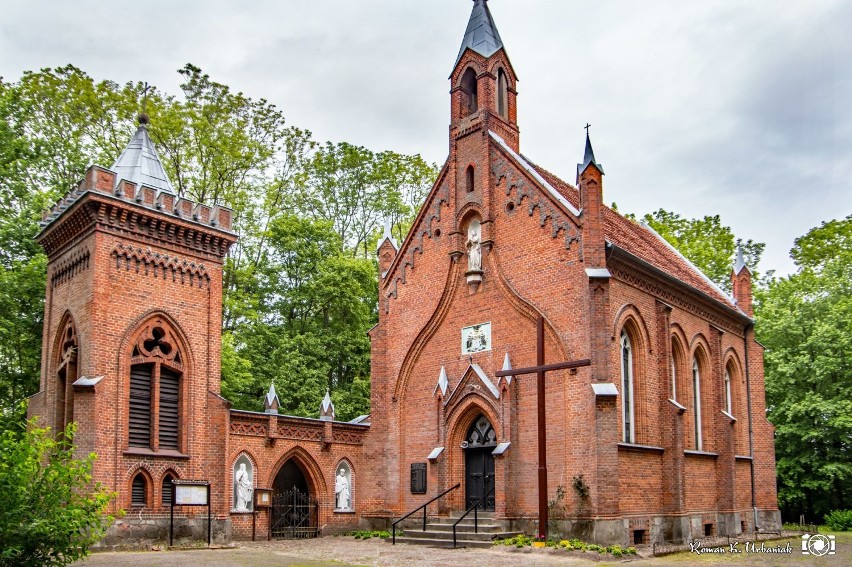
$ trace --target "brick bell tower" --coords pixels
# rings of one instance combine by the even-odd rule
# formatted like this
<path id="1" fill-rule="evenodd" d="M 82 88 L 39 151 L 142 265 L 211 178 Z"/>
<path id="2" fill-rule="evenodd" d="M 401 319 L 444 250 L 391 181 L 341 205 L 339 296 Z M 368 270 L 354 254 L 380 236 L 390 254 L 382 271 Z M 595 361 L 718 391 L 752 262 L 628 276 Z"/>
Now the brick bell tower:
<path id="1" fill-rule="evenodd" d="M 46 213 L 37 239 L 47 252 L 48 262 L 40 392 L 30 400 L 29 413 L 58 430 L 73 420 L 79 425 L 74 442 L 80 455 L 95 452 L 94 478 L 119 495 L 111 508 L 157 514 L 168 510 L 170 479 L 207 479 L 224 486 L 224 424 L 225 402 L 220 397 L 220 347 L 223 257 L 237 238 L 231 229 L 232 211 L 220 206 L 209 207 L 177 197 L 147 131 L 148 117 L 142 113 L 135 136 L 109 170 L 92 165 L 81 182 Z M 213 511 L 227 510 L 222 490 L 216 490 L 213 499 Z"/>
<path id="2" fill-rule="evenodd" d="M 489 173 L 493 150 L 488 136 L 499 136 L 514 152 L 519 153 L 519 129 L 517 123 L 516 87 L 517 78 L 487 4 L 487 0 L 474 0 L 473 8 L 450 79 L 451 85 L 451 120 L 449 132 L 450 152 L 449 156 L 451 197 L 455 214 L 453 235 L 456 249 L 462 250 L 473 232 L 478 232 L 484 254 L 488 253 L 493 242 L 493 218 L 499 205 L 492 195 Z M 473 293 L 487 273 L 469 270 L 466 277 Z"/>

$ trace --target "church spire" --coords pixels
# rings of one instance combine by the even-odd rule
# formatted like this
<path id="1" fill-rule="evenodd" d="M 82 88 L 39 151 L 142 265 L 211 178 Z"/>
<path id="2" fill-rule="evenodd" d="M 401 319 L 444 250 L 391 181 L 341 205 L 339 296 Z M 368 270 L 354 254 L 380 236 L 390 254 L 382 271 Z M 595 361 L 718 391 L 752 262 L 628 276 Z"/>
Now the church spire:
<path id="1" fill-rule="evenodd" d="M 503 47 L 503 43 L 487 5 L 487 0 L 474 0 L 474 5 L 465 33 L 455 64 L 458 64 L 466 50 L 470 49 L 486 58 L 491 56 Z"/>
<path id="2" fill-rule="evenodd" d="M 590 165 L 594 165 L 599 171 L 602 176 L 604 174 L 603 167 L 596 162 L 588 131 L 590 124 L 586 124 L 586 140 L 585 145 L 584 160 L 582 164 L 578 164 L 578 172 L 577 170 L 578 179 L 582 174 Z"/>
<path id="3" fill-rule="evenodd" d="M 737 246 L 736 257 L 731 276 L 733 296 L 739 308 L 750 317 L 753 317 L 753 295 L 751 279 L 752 275 L 745 261 L 742 246 L 738 244 Z"/>
<path id="4" fill-rule="evenodd" d="M 175 190 L 170 182 L 158 155 L 155 147 L 148 133 L 148 125 L 149 119 L 146 113 L 141 113 L 138 118 L 139 124 L 136 132 L 126 147 L 110 169 L 116 173 L 116 183 L 122 179 L 134 183 L 137 187 L 146 186 L 161 192 L 175 194 Z"/>

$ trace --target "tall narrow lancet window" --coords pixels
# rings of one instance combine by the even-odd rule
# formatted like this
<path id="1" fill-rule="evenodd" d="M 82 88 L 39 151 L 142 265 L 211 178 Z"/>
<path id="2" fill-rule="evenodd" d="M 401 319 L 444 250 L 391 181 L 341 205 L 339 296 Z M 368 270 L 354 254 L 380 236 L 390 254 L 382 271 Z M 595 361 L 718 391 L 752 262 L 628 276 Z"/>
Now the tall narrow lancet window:
<path id="1" fill-rule="evenodd" d="M 621 335 L 621 360 L 622 394 L 623 430 L 623 438 L 624 442 L 631 443 L 635 442 L 635 419 L 634 396 L 634 386 L 633 353 L 630 339 L 626 331 L 622 330 Z"/>
<path id="2" fill-rule="evenodd" d="M 129 446 L 159 450 L 180 450 L 181 410 L 181 388 L 184 371 L 182 356 L 171 330 L 163 320 L 156 319 L 143 329 L 133 348 L 130 368 L 128 440 Z"/>
<path id="3" fill-rule="evenodd" d="M 474 182 L 474 169 L 473 165 L 469 165 L 466 170 L 465 179 L 465 185 L 467 193 L 473 192 L 475 187 Z"/>
<path id="4" fill-rule="evenodd" d="M 696 450 L 702 450 L 702 435 L 701 412 L 700 370 L 697 358 L 694 358 L 692 370 L 693 392 L 694 422 L 694 442 Z"/>
<path id="5" fill-rule="evenodd" d="M 724 377 L 725 397 L 725 408 L 728 414 L 733 415 L 732 401 L 731 386 L 731 373 L 729 368 L 726 368 Z"/>
<path id="6" fill-rule="evenodd" d="M 54 429 L 58 433 L 64 431 L 65 427 L 73 420 L 73 383 L 78 379 L 78 344 L 75 326 L 69 316 L 61 331 L 58 354 L 58 361 L 56 373 L 56 395 Z"/>
<path id="7" fill-rule="evenodd" d="M 672 338 L 671 347 L 671 399 L 677 402 L 678 398 L 677 386 L 678 388 L 678 378 L 677 371 L 679 363 L 681 359 L 680 352 L 676 341 Z"/>
<path id="8" fill-rule="evenodd" d="M 498 113 L 502 118 L 507 119 L 508 117 L 508 110 L 507 106 L 508 91 L 506 75 L 502 68 L 498 70 L 497 85 L 497 109 Z"/>
<path id="9" fill-rule="evenodd" d="M 476 73 L 469 67 L 464 73 L 461 80 L 462 100 L 462 117 L 471 114 L 478 110 L 478 99 Z"/>

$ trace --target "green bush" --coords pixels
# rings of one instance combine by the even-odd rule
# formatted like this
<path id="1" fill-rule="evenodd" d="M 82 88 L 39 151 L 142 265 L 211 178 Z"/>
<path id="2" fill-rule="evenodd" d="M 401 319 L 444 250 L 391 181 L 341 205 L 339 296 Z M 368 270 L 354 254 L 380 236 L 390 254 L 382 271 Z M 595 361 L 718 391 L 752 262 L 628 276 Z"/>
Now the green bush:
<path id="1" fill-rule="evenodd" d="M 56 438 L 50 429 L 38 428 L 35 420 L 24 421 L 20 415 L 0 415 L 0 543 L 0 566 L 46 565 L 61 566 L 80 560 L 88 554 L 90 546 L 97 541 L 114 518 L 105 515 L 108 503 L 114 495 L 103 490 L 99 483 L 93 483 L 91 471 L 95 455 L 91 454 L 81 459 L 75 458 L 73 444 L 69 441 L 75 434 L 75 424 L 71 424 Z"/>
<path id="2" fill-rule="evenodd" d="M 825 516 L 825 523 L 831 531 L 852 531 L 852 510 L 834 510 Z"/>

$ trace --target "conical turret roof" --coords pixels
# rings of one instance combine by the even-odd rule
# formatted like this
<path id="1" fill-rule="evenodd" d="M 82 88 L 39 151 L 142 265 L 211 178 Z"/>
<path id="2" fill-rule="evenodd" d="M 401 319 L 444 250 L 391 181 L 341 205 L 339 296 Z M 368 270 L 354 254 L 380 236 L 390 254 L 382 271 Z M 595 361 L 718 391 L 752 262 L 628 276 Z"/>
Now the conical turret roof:
<path id="1" fill-rule="evenodd" d="M 455 64 L 456 66 L 467 48 L 471 49 L 486 58 L 491 56 L 503 47 L 503 43 L 487 5 L 487 0 L 474 0 L 474 5 L 465 33 Z"/>
<path id="2" fill-rule="evenodd" d="M 126 147 L 110 169 L 116 173 L 116 181 L 125 180 L 135 183 L 137 187 L 143 185 L 164 192 L 175 194 L 175 190 L 170 182 L 147 130 L 148 119 L 147 115 L 143 114 L 139 118 L 139 126 L 136 132 Z"/>

